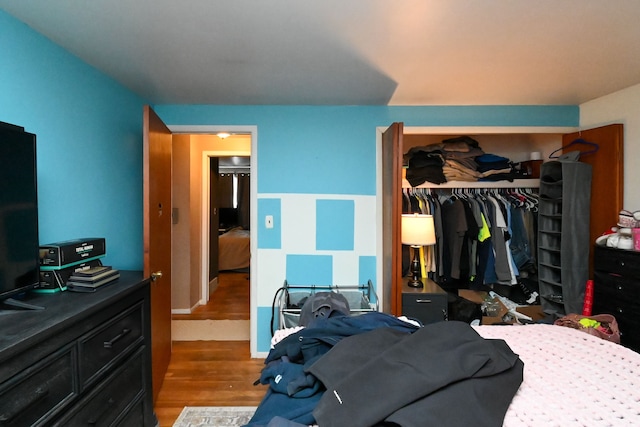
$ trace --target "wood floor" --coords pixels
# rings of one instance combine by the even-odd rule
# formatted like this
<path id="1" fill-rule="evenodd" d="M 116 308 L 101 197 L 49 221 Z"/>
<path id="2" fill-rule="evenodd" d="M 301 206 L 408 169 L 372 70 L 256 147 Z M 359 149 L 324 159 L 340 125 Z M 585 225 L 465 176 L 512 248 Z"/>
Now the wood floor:
<path id="1" fill-rule="evenodd" d="M 264 365 L 262 359 L 251 359 L 249 341 L 183 341 L 173 343 L 171 360 L 161 389 L 155 405 L 155 411 L 160 427 L 171 427 L 185 406 L 258 406 L 266 392 L 266 386 L 252 384 L 257 380 Z M 226 319 L 245 320 L 249 319 L 249 292 L 250 287 L 247 273 L 238 273 L 222 272 L 219 277 L 219 284 L 208 305 L 199 307 L 191 315 L 172 315 L 175 320 L 201 320 L 205 319 L 222 320 Z"/>
<path id="2" fill-rule="evenodd" d="M 249 320 L 250 296 L 250 282 L 248 273 L 238 272 L 220 272 L 218 278 L 218 286 L 212 294 L 209 303 L 205 305 L 197 307 L 191 314 L 175 314 L 171 316 L 173 320 Z"/>

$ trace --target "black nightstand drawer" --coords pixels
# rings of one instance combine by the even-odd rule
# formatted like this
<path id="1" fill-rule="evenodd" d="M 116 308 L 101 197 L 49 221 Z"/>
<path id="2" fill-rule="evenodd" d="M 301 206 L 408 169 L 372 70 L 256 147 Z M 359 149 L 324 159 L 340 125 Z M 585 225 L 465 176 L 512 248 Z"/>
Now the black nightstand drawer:
<path id="1" fill-rule="evenodd" d="M 404 284 L 402 294 L 402 315 L 419 320 L 422 324 L 427 324 L 447 320 L 448 314 L 448 294 L 436 284 L 429 280 L 425 280 L 424 288 L 412 288 Z"/>

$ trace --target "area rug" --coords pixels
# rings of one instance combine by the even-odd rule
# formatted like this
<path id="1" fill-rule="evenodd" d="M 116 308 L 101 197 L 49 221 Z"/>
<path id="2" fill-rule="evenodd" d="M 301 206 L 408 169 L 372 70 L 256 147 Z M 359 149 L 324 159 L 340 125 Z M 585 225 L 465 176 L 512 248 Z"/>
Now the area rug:
<path id="1" fill-rule="evenodd" d="M 185 407 L 178 418 L 173 425 L 173 427 L 238 427 L 247 424 L 255 412 L 256 407 Z"/>
<path id="2" fill-rule="evenodd" d="M 250 320 L 172 320 L 172 340 L 177 341 L 245 341 L 250 339 Z"/>

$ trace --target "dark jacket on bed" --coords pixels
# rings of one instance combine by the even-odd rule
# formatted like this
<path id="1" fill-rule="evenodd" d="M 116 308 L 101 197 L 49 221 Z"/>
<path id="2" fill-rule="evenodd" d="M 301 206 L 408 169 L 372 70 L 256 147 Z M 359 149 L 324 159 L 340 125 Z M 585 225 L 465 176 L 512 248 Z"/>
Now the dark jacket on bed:
<path id="1" fill-rule="evenodd" d="M 336 344 L 346 337 L 360 334 L 380 328 L 392 330 L 406 336 L 419 328 L 388 314 L 377 312 L 368 312 L 357 316 L 340 315 L 335 317 L 315 319 L 308 327 L 290 335 L 274 346 L 265 361 L 266 366 L 262 372 L 260 383 L 271 384 L 266 394 L 249 423 L 245 426 L 254 427 L 267 426 L 274 417 L 292 420 L 302 425 L 315 423 L 312 412 L 324 392 L 324 387 L 308 379 L 312 376 L 302 370 L 305 365 L 310 365 L 325 354 Z"/>
<path id="2" fill-rule="evenodd" d="M 308 369 L 326 386 L 327 390 L 312 413 L 321 427 L 344 426 L 347 419 L 350 427 L 368 427 L 388 422 L 403 426 L 501 426 L 507 409 L 522 381 L 523 364 L 503 340 L 484 340 L 467 323 L 451 321 L 428 325 L 411 335 L 401 335 L 384 330 L 376 330 L 365 334 L 344 339 Z"/>

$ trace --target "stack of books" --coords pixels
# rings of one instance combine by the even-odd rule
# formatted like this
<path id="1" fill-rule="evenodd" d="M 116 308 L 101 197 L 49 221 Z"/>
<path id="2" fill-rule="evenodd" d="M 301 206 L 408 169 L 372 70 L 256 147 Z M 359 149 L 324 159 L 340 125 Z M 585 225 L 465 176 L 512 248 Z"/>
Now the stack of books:
<path id="1" fill-rule="evenodd" d="M 119 271 L 109 266 L 103 266 L 101 265 L 74 272 L 69 278 L 66 284 L 68 289 L 71 290 L 91 292 L 97 288 L 117 280 L 120 276 Z"/>

